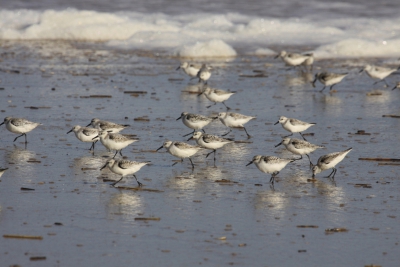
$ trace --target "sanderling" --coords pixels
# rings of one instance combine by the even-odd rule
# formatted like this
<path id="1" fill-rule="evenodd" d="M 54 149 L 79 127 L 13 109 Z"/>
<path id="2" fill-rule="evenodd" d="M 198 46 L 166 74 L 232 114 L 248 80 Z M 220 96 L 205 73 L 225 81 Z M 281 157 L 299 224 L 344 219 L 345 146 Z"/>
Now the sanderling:
<path id="1" fill-rule="evenodd" d="M 311 54 L 306 55 L 295 53 L 287 53 L 287 52 L 283 50 L 274 58 L 276 58 L 280 57 L 287 65 L 292 66 L 298 66 L 304 63 L 305 61 L 306 60 L 314 56 Z M 312 64 L 313 60 L 312 59 L 312 62 L 310 61 Z"/>
<path id="2" fill-rule="evenodd" d="M 333 180 L 337 170 L 335 167 L 338 163 L 342 161 L 345 157 L 352 149 L 353 148 L 350 148 L 340 152 L 336 152 L 321 156 L 318 160 L 317 165 L 314 165 L 312 169 L 313 174 L 312 177 L 313 179 L 315 175 L 325 170 L 330 169 L 332 168 L 333 170 L 330 175 L 325 178 L 331 178 L 329 177 L 333 174 L 332 178 Z"/>
<path id="3" fill-rule="evenodd" d="M 216 157 L 215 159 L 216 150 L 222 147 L 227 144 L 235 142 L 231 139 L 228 139 L 220 137 L 215 135 L 205 134 L 201 132 L 195 132 L 191 138 L 188 140 L 193 139 L 195 139 L 198 145 L 204 148 L 208 149 L 212 149 L 214 151 L 212 151 L 206 155 L 206 159 L 211 153 L 214 153 L 214 165 L 215 163 Z"/>
<path id="4" fill-rule="evenodd" d="M 70 132 L 74 132 L 75 135 L 80 141 L 85 142 L 91 142 L 92 144 L 89 150 L 94 150 L 95 143 L 99 140 L 99 137 L 97 137 L 99 134 L 99 130 L 94 128 L 84 127 L 82 127 L 78 125 L 76 125 L 69 131 L 66 133 L 69 134 Z"/>
<path id="5" fill-rule="evenodd" d="M 130 126 L 128 125 L 124 125 L 111 122 L 98 119 L 97 118 L 93 118 L 89 124 L 86 127 L 93 125 L 91 126 L 100 130 L 105 130 L 108 132 L 113 133 L 117 133 Z"/>
<path id="6" fill-rule="evenodd" d="M 387 82 L 385 80 L 386 76 L 387 77 L 394 72 L 400 69 L 400 67 L 398 68 L 393 69 L 385 67 L 374 66 L 370 65 L 366 65 L 360 72 L 366 71 L 367 75 L 372 78 L 375 79 L 379 79 L 379 81 L 377 81 L 373 84 L 375 84 L 382 81 L 388 86 Z"/>
<path id="7" fill-rule="evenodd" d="M 306 130 L 310 127 L 316 124 L 317 123 L 310 123 L 301 121 L 297 119 L 289 118 L 282 116 L 280 118 L 274 125 L 281 123 L 282 127 L 286 130 L 292 133 L 292 134 L 284 137 L 287 137 L 293 135 L 293 133 L 297 133 L 297 132 L 301 135 L 303 139 L 307 141 L 301 132 Z"/>
<path id="8" fill-rule="evenodd" d="M 104 169 L 107 165 L 111 171 L 122 176 L 119 180 L 112 184 L 112 186 L 114 186 L 122 180 L 124 176 L 132 174 L 136 180 L 138 184 L 138 186 L 142 186 L 142 183 L 140 183 L 135 175 L 135 173 L 139 171 L 142 167 L 150 163 L 151 162 L 139 162 L 127 160 L 121 160 L 109 159 L 106 163 L 100 170 Z"/>
<path id="9" fill-rule="evenodd" d="M 26 134 L 36 128 L 37 126 L 42 125 L 41 123 L 37 123 L 29 121 L 25 119 L 21 118 L 6 117 L 2 123 L 0 125 L 6 124 L 6 129 L 13 133 L 20 134 L 22 134 L 15 138 L 13 142 L 15 142 L 19 137 L 24 136 L 25 136 L 25 143 L 27 143 L 27 138 Z"/>
<path id="10" fill-rule="evenodd" d="M 4 174 L 7 169 L 8 171 L 8 168 L 0 168 L 0 177 Z"/>
<path id="11" fill-rule="evenodd" d="M 295 161 L 294 159 L 284 159 L 274 156 L 267 156 L 257 155 L 253 157 L 253 159 L 245 166 L 248 166 L 253 163 L 254 163 L 261 172 L 272 174 L 271 178 L 270 179 L 270 183 L 274 184 L 274 179 L 276 175 L 278 175 L 281 170 L 289 163 Z"/>
<path id="12" fill-rule="evenodd" d="M 400 82 L 397 82 L 395 86 L 392 90 L 394 90 L 398 88 L 400 89 Z"/>
<path id="13" fill-rule="evenodd" d="M 165 141 L 161 147 L 156 150 L 157 151 L 163 148 L 163 147 L 166 148 L 169 153 L 174 156 L 180 158 L 182 163 L 184 158 L 189 158 L 190 161 L 192 165 L 192 169 L 194 169 L 194 165 L 190 157 L 197 153 L 199 150 L 203 149 L 202 147 L 198 146 L 194 146 L 183 142 L 175 141 Z M 177 163 L 175 163 L 171 166 L 173 166 Z"/>
<path id="14" fill-rule="evenodd" d="M 244 129 L 249 139 L 251 137 L 248 133 L 244 125 L 245 124 L 251 120 L 256 118 L 257 117 L 248 116 L 237 113 L 229 112 L 222 112 L 220 113 L 219 113 L 218 117 L 222 123 L 226 126 L 230 128 L 229 132 L 221 136 L 225 136 L 228 134 L 232 131 L 231 127 L 235 128 L 239 127 Z"/>
<path id="15" fill-rule="evenodd" d="M 183 62 L 176 70 L 182 69 L 186 74 L 192 78 L 197 77 L 198 72 L 200 71 L 201 65 L 189 63 L 187 62 Z"/>
<path id="16" fill-rule="evenodd" d="M 327 87 L 325 86 L 330 86 L 330 90 L 332 90 L 333 86 L 337 84 L 343 80 L 348 74 L 349 73 L 340 73 L 342 74 L 336 73 L 320 72 L 315 74 L 315 79 L 311 82 L 313 86 L 314 87 L 315 87 L 315 83 L 318 79 L 324 86 L 320 92 L 321 92 Z"/>
<path id="17" fill-rule="evenodd" d="M 109 133 L 106 131 L 100 131 L 98 136 L 94 137 L 93 140 L 99 137 L 101 142 L 107 149 L 112 150 L 116 150 L 116 152 L 113 157 L 114 159 L 118 152 L 119 152 L 122 157 L 122 155 L 121 151 L 130 144 L 139 140 L 135 139 L 134 139 L 129 136 L 120 134 L 118 133 Z"/>
<path id="18" fill-rule="evenodd" d="M 216 119 L 218 118 L 216 117 L 209 117 L 198 114 L 194 114 L 186 112 L 182 112 L 180 117 L 175 120 L 177 120 L 181 119 L 185 126 L 186 126 L 190 128 L 194 131 L 185 135 L 184 136 L 184 137 L 194 133 L 197 130 L 202 130 L 202 128 L 206 126 L 211 122 Z"/>
<path id="19" fill-rule="evenodd" d="M 223 102 L 230 98 L 234 93 L 219 89 L 213 89 L 209 87 L 206 87 L 200 95 L 203 94 L 205 95 L 207 99 L 208 99 L 212 102 L 214 102 L 214 106 L 218 101 L 219 104 L 219 102 L 223 103 L 228 110 L 231 109 Z M 208 106 L 206 107 L 209 108 L 212 106 L 212 105 Z"/>
<path id="20" fill-rule="evenodd" d="M 284 145 L 287 150 L 297 155 L 301 156 L 298 160 L 302 159 L 302 155 L 306 155 L 308 158 L 310 162 L 310 170 L 312 166 L 312 163 L 310 158 L 308 154 L 313 152 L 314 151 L 319 148 L 324 148 L 324 146 L 320 146 L 312 144 L 306 141 L 293 138 L 285 137 L 284 137 L 280 143 L 274 146 L 277 147 L 281 145 Z"/>
<path id="21" fill-rule="evenodd" d="M 305 66 L 306 70 L 308 70 L 307 67 L 308 66 L 310 66 L 310 71 L 314 70 L 313 69 L 314 58 L 314 54 L 312 53 L 305 53 L 304 56 L 308 56 L 308 57 L 301 65 Z"/>
<path id="22" fill-rule="evenodd" d="M 204 82 L 202 83 L 207 84 L 208 79 L 211 77 L 211 72 L 212 68 L 211 67 L 206 65 L 207 64 L 203 64 L 201 68 L 197 74 L 198 79 L 199 77 L 199 82 Z"/>

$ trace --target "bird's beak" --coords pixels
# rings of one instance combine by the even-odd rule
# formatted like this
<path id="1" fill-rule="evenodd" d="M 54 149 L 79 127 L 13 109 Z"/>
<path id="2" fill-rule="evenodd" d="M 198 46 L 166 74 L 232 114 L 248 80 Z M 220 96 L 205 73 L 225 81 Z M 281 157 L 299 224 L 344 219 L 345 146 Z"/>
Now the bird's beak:
<path id="1" fill-rule="evenodd" d="M 182 117 L 181 115 L 180 117 L 175 120 L 178 120 L 182 118 Z"/>
<path id="2" fill-rule="evenodd" d="M 193 135 L 192 137 L 191 137 L 186 141 L 189 141 L 193 139 Z"/>
<path id="3" fill-rule="evenodd" d="M 358 72 L 360 73 L 364 71 L 364 69 L 362 69 Z"/>
<path id="4" fill-rule="evenodd" d="M 278 124 L 279 122 L 278 120 L 275 124 L 274 122 L 274 125 Z"/>
<path id="5" fill-rule="evenodd" d="M 254 161 L 250 161 L 246 166 L 248 166 L 252 164 L 253 162 Z"/>
<path id="6" fill-rule="evenodd" d="M 163 148 L 163 146 L 160 147 L 156 150 L 156 152 Z"/>
<path id="7" fill-rule="evenodd" d="M 279 147 L 278 146 L 282 145 L 282 142 L 278 143 L 280 144 L 275 145 L 275 147 Z"/>
<path id="8" fill-rule="evenodd" d="M 0 125 L 0 126 L 4 124 L 4 120 Z"/>
<path id="9" fill-rule="evenodd" d="M 66 133 L 68 134 L 74 130 L 72 128 L 71 130 Z"/>
<path id="10" fill-rule="evenodd" d="M 98 135 L 93 138 L 91 139 L 93 140 L 99 137 L 99 135 Z"/>
<path id="11" fill-rule="evenodd" d="M 278 58 L 280 55 L 281 54 L 279 54 L 275 56 L 274 59 Z"/>
<path id="12" fill-rule="evenodd" d="M 178 66 L 176 70 L 179 70 L 180 68 L 180 66 Z"/>
<path id="13" fill-rule="evenodd" d="M 396 85 L 392 90 L 394 90 L 398 87 Z"/>
<path id="14" fill-rule="evenodd" d="M 91 121 L 88 125 L 85 126 L 88 127 L 91 125 Z"/>
<path id="15" fill-rule="evenodd" d="M 108 161 L 104 166 L 100 168 L 100 170 L 104 169 L 108 164 Z"/>

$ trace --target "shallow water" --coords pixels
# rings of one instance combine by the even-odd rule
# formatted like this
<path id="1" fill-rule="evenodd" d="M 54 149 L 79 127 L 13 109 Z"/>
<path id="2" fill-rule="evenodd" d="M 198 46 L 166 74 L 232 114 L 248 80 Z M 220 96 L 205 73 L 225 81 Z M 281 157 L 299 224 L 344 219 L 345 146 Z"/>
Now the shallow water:
<path id="1" fill-rule="evenodd" d="M 325 60 L 316 62 L 316 68 L 350 73 L 331 95 L 327 89 L 320 94 L 321 83 L 314 90 L 309 82 L 313 75 L 284 67 L 282 62 L 271 57 L 239 57 L 233 60 L 210 61 L 215 70 L 208 84 L 212 87 L 238 92 L 225 102 L 233 111 L 258 117 L 245 126 L 253 137 L 248 140 L 243 130 L 235 129 L 227 136 L 246 142 L 229 145 L 218 151 L 216 165 L 203 152 L 194 157 L 195 169 L 192 173 L 188 160 L 171 167 L 176 159 L 164 151 L 154 152 L 166 139 L 184 141 L 182 135 L 191 132 L 177 119 L 183 111 L 210 115 L 226 110 L 222 104 L 206 108 L 211 103 L 205 98 L 184 91 L 198 90 L 198 85 L 176 69 L 180 62 L 175 58 L 156 57 L 142 53 L 120 53 L 74 43 L 59 42 L 51 43 L 2 43 L 2 59 L 0 73 L 0 109 L 2 116 L 19 116 L 43 124 L 29 134 L 26 149 L 22 138 L 13 144 L 14 135 L 1 126 L 0 167 L 10 168 L 0 179 L 0 235 L 13 234 L 42 236 L 44 240 L 32 240 L 3 238 L 0 247 L 3 265 L 37 266 L 102 266 L 134 264 L 141 266 L 191 266 L 196 265 L 219 266 L 362 266 L 370 264 L 395 267 L 398 263 L 399 224 L 398 211 L 399 195 L 398 166 L 380 166 L 377 162 L 357 160 L 366 157 L 396 158 L 399 120 L 381 115 L 399 113 L 399 90 L 392 91 L 381 84 L 373 85 L 373 81 L 359 71 L 366 61 Z M 317 175 L 317 182 L 307 182 L 311 176 L 307 158 L 289 165 L 281 171 L 273 189 L 268 183 L 270 176 L 262 173 L 253 165 L 244 167 L 256 154 L 295 157 L 281 147 L 274 147 L 287 132 L 279 125 L 273 125 L 281 115 L 318 123 L 306 132 L 308 141 L 327 147 L 310 154 L 314 163 L 321 155 L 353 147 L 352 151 L 338 166 L 335 183 L 325 178 L 329 171 Z M 72 133 L 66 134 L 74 125 L 87 125 L 93 117 L 132 125 L 122 133 L 135 134 L 141 140 L 121 151 L 128 159 L 153 162 L 136 173 L 146 189 L 154 189 L 162 192 L 122 190 L 111 187 L 103 178 L 119 179 L 108 170 L 99 170 L 113 154 L 97 143 L 93 156 L 88 150 L 90 144 L 79 142 Z M 228 130 L 220 123 L 214 122 L 204 129 L 209 133 L 222 134 Z M 326 234 L 325 228 L 347 228 L 348 232 Z M 136 187 L 135 180 L 127 177 L 118 185 Z M 157 217 L 160 221 L 137 221 L 137 217 Z M 387 80 L 391 86 L 398 82 L 398 75 L 392 75 Z M 131 95 L 123 91 L 144 91 L 148 93 Z M 371 184 L 371 188 L 355 187 L 358 183 Z M 111 98 L 87 97 L 93 95 L 111 95 Z M 29 258 L 43 256 L 45 260 L 37 262 Z M 387 64 L 384 60 L 376 59 L 367 62 Z M 360 129 L 371 135 L 354 135 Z M 222 179 L 229 179 L 232 183 L 217 183 Z M 35 191 L 21 191 L 21 187 L 31 188 Z M 376 91 L 382 94 L 373 96 L 366 95 Z M 299 228 L 302 224 L 318 228 Z M 261 73 L 266 77 L 251 77 Z"/>

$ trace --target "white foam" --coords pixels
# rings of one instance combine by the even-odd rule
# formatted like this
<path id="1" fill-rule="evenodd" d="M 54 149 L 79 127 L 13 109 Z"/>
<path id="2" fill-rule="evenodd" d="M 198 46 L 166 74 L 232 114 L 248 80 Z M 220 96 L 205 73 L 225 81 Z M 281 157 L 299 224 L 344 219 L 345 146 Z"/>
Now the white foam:
<path id="1" fill-rule="evenodd" d="M 159 13 L 148 14 L 133 12 L 124 12 L 110 13 L 69 9 L 56 11 L 52 10 L 37 11 L 29 10 L 0 10 L 0 39 L 7 40 L 13 39 L 26 40 L 72 40 L 105 41 L 107 46 L 122 49 L 129 49 L 160 50 L 172 55 L 187 57 L 231 57 L 237 55 L 236 51 L 246 54 L 267 55 L 272 54 L 269 50 L 269 46 L 319 46 L 315 54 L 315 58 L 338 57 L 385 57 L 398 56 L 397 48 L 399 43 L 400 18 L 389 19 L 343 18 L 326 18 L 317 14 L 307 18 L 276 18 L 248 16 L 234 13 L 220 14 L 209 14 L 201 13 L 174 15 L 167 15 Z"/>

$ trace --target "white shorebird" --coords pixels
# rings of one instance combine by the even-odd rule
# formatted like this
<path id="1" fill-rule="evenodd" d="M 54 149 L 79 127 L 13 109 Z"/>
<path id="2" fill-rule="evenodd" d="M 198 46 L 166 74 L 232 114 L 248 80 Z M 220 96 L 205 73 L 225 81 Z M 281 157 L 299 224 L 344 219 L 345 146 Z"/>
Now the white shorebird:
<path id="1" fill-rule="evenodd" d="M 190 157 L 197 153 L 199 150 L 203 149 L 202 147 L 198 146 L 194 146 L 183 142 L 175 141 L 165 141 L 161 147 L 156 150 L 157 151 L 163 148 L 163 147 L 166 148 L 169 153 L 174 156 L 180 158 L 182 163 L 184 158 L 189 158 L 190 161 L 192 166 L 192 169 L 194 169 L 194 165 Z M 177 162 L 172 165 L 173 167 Z"/>
<path id="2" fill-rule="evenodd" d="M 314 58 L 314 54 L 312 53 L 307 53 L 303 55 L 308 56 L 308 57 L 301 65 L 305 66 L 306 70 L 308 70 L 307 67 L 308 66 L 310 66 L 310 71 L 314 70 L 313 69 Z"/>
<path id="3" fill-rule="evenodd" d="M 325 86 L 330 86 L 330 90 L 332 90 L 333 86 L 337 84 L 343 80 L 348 74 L 349 73 L 332 73 L 324 72 L 320 72 L 315 74 L 315 78 L 312 82 L 313 87 L 315 87 L 315 83 L 317 80 L 321 82 L 324 86 L 320 92 L 321 92 L 327 87 Z"/>
<path id="4" fill-rule="evenodd" d="M 306 62 L 305 61 L 311 57 L 313 58 L 313 54 L 305 54 L 293 53 L 289 53 L 283 50 L 274 58 L 276 58 L 280 57 L 287 65 L 292 66 L 297 66 L 301 65 Z M 313 59 L 309 61 L 309 63 L 313 64 Z"/>
<path id="5" fill-rule="evenodd" d="M 182 69 L 186 74 L 192 78 L 198 77 L 197 76 L 198 72 L 200 71 L 201 65 L 189 63 L 188 62 L 184 62 L 180 64 L 180 65 L 176 70 Z"/>
<path id="6" fill-rule="evenodd" d="M 274 184 L 274 179 L 276 175 L 278 175 L 281 170 L 289 163 L 295 161 L 295 159 L 284 159 L 274 156 L 267 156 L 257 155 L 253 157 L 253 159 L 245 166 L 248 166 L 253 163 L 254 163 L 261 172 L 272 174 L 271 178 L 270 179 L 270 183 Z"/>
<path id="7" fill-rule="evenodd" d="M 219 113 L 218 117 L 222 123 L 226 126 L 230 128 L 230 129 L 228 133 L 221 135 L 225 136 L 231 132 L 232 130 L 231 128 L 239 128 L 239 127 L 244 129 L 249 139 L 251 137 L 248 133 L 244 125 L 245 124 L 251 120 L 256 118 L 257 117 L 247 116 L 242 114 L 230 112 L 222 112 L 220 113 Z"/>
<path id="8" fill-rule="evenodd" d="M 184 137 L 194 133 L 197 130 L 202 130 L 202 128 L 206 126 L 211 122 L 216 119 L 218 118 L 214 117 L 209 117 L 198 114 L 194 114 L 186 112 L 182 112 L 180 117 L 175 120 L 179 120 L 182 119 L 183 124 L 189 128 L 193 129 L 193 132 L 184 135 Z"/>
<path id="9" fill-rule="evenodd" d="M 138 184 L 138 186 L 142 186 L 142 183 L 140 183 L 135 175 L 135 173 L 139 171 L 142 167 L 150 163 L 151 162 L 139 162 L 127 160 L 121 160 L 109 159 L 106 163 L 100 170 L 101 170 L 108 166 L 111 171 L 122 176 L 119 180 L 112 184 L 112 186 L 114 186 L 121 181 L 124 177 L 124 176 L 132 174 L 136 180 Z"/>
<path id="10" fill-rule="evenodd" d="M 116 152 L 113 157 L 114 159 L 118 152 L 119 152 L 122 157 L 122 155 L 121 151 L 126 147 L 132 143 L 138 141 L 137 139 L 134 139 L 129 136 L 120 134 L 118 133 L 109 133 L 106 131 L 100 131 L 98 136 L 94 137 L 93 140 L 96 138 L 100 138 L 100 141 L 107 149 L 112 150 L 116 150 Z"/>
<path id="11" fill-rule="evenodd" d="M 25 143 L 27 143 L 27 138 L 26 134 L 36 128 L 38 126 L 43 124 L 39 123 L 33 122 L 27 120 L 23 118 L 20 118 L 6 117 L 2 123 L 1 122 L 0 126 L 4 124 L 6 125 L 7 130 L 8 130 L 13 133 L 20 134 L 20 135 L 15 138 L 13 142 L 15 142 L 19 137 L 24 136 L 25 136 Z"/>
<path id="12" fill-rule="evenodd" d="M 398 88 L 400 89 L 400 82 L 397 82 L 395 86 L 392 90 L 394 90 Z"/>
<path id="13" fill-rule="evenodd" d="M 274 146 L 277 147 L 281 145 L 284 145 L 286 149 L 294 154 L 299 155 L 301 156 L 298 160 L 302 159 L 302 154 L 303 155 L 306 155 L 308 157 L 310 164 L 310 170 L 312 166 L 313 165 L 310 158 L 308 154 L 312 153 L 314 151 L 319 148 L 324 148 L 324 146 L 320 146 L 312 144 L 306 141 L 298 139 L 286 137 L 284 137 L 280 143 Z"/>
<path id="14" fill-rule="evenodd" d="M 385 80 L 386 76 L 387 77 L 394 72 L 400 69 L 400 67 L 392 69 L 393 68 L 382 67 L 378 66 L 366 65 L 360 72 L 360 73 L 364 71 L 366 72 L 368 76 L 374 79 L 379 79 L 373 84 L 377 84 L 377 83 L 382 81 L 388 86 L 387 82 Z"/>
<path id="15" fill-rule="evenodd" d="M 206 87 L 200 95 L 203 94 L 207 97 L 206 98 L 212 102 L 214 102 L 214 106 L 217 103 L 223 103 L 228 110 L 231 109 L 223 102 L 229 99 L 234 93 L 219 89 L 213 89 L 209 87 Z M 206 107 L 209 108 L 212 106 L 212 105 L 208 106 Z"/>
<path id="16" fill-rule="evenodd" d="M 313 166 L 312 171 L 313 175 L 312 176 L 314 179 L 315 175 L 325 170 L 330 169 L 332 168 L 333 170 L 330 175 L 325 178 L 331 178 L 329 177 L 333 174 L 332 178 L 333 180 L 337 170 L 335 167 L 338 163 L 342 161 L 345 157 L 352 149 L 353 148 L 350 148 L 340 152 L 336 152 L 321 156 L 318 160 L 317 164 Z"/>
<path id="17" fill-rule="evenodd" d="M 188 140 L 193 139 L 195 139 L 198 145 L 204 148 L 214 150 L 212 151 L 206 155 L 206 159 L 211 153 L 214 153 L 214 165 L 215 163 L 216 157 L 215 159 L 216 150 L 220 148 L 221 148 L 227 144 L 235 142 L 233 141 L 235 140 L 223 138 L 215 135 L 206 134 L 201 132 L 195 132 L 191 138 Z"/>
<path id="18" fill-rule="evenodd" d="M 0 177 L 4 174 L 7 169 L 8 171 L 8 168 L 0 168 Z"/>
<path id="19" fill-rule="evenodd" d="M 102 130 L 104 130 L 111 133 L 117 133 L 130 126 L 128 125 L 119 124 L 107 121 L 101 120 L 97 118 L 93 118 L 89 124 L 85 127 L 91 126 L 101 131 Z"/>
<path id="20" fill-rule="evenodd" d="M 99 134 L 99 130 L 94 128 L 84 127 L 78 126 L 80 125 L 75 125 L 71 130 L 66 133 L 68 134 L 74 131 L 76 138 L 83 142 L 91 142 L 92 144 L 89 150 L 94 150 L 95 143 L 99 140 L 99 137 L 97 137 Z"/>
<path id="21" fill-rule="evenodd" d="M 201 68 L 197 74 L 197 78 L 199 78 L 199 82 L 204 82 L 202 83 L 207 84 L 208 79 L 211 77 L 211 72 L 212 68 L 211 67 L 206 65 L 207 64 L 203 64 Z"/>
<path id="22" fill-rule="evenodd" d="M 284 129 L 292 133 L 286 137 L 293 135 L 293 133 L 297 133 L 297 132 L 301 135 L 304 140 L 306 140 L 301 132 L 305 131 L 306 130 L 310 127 L 315 125 L 317 123 L 310 123 L 301 121 L 297 119 L 292 118 L 288 118 L 284 116 L 279 117 L 281 118 L 273 125 L 280 123 Z"/>

